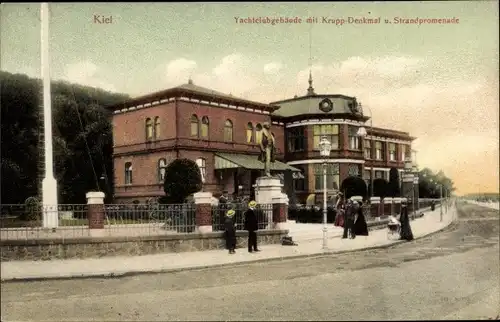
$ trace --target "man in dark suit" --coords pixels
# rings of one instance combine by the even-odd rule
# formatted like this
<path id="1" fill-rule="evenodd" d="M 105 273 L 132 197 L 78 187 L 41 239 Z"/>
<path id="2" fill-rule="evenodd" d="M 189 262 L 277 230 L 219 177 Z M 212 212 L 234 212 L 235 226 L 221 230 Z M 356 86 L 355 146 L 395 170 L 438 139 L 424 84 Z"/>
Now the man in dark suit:
<path id="1" fill-rule="evenodd" d="M 256 205 L 257 205 L 255 201 L 251 201 L 248 205 L 250 207 L 246 211 L 244 215 L 245 216 L 244 223 L 244 229 L 248 231 L 248 252 L 256 252 L 261 251 L 257 247 L 257 236 L 256 232 L 258 229 L 258 220 L 256 212 Z"/>

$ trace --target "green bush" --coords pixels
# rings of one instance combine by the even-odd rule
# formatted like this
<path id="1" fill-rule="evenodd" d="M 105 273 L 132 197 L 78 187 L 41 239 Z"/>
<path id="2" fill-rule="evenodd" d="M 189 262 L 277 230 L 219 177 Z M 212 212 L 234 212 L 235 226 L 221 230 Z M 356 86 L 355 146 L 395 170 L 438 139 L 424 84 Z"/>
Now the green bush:
<path id="1" fill-rule="evenodd" d="M 202 177 L 198 165 L 193 161 L 189 159 L 176 159 L 168 165 L 165 170 L 164 189 L 168 202 L 172 204 L 179 204 L 184 203 L 186 198 L 190 195 L 199 191 L 202 189 Z"/>

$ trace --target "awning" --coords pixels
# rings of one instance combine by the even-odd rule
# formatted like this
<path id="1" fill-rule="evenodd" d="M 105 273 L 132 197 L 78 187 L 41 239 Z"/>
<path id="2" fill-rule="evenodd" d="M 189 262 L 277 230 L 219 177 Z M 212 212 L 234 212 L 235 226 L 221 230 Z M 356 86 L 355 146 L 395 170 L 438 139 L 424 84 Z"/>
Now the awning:
<path id="1" fill-rule="evenodd" d="M 264 164 L 260 161 L 259 161 L 257 156 L 240 154 L 215 153 L 215 170 L 228 169 L 243 168 L 251 170 L 264 170 Z M 289 165 L 279 161 L 275 161 L 274 163 L 271 163 L 270 171 L 285 171 L 289 170 L 293 172 L 299 172 L 302 171 Z"/>

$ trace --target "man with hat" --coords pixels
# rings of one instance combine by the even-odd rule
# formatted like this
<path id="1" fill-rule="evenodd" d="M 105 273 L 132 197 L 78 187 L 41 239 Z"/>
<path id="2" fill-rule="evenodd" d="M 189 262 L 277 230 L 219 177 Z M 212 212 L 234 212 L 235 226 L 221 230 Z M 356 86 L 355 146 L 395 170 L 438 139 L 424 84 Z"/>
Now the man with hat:
<path id="1" fill-rule="evenodd" d="M 256 232 L 258 229 L 258 221 L 257 217 L 256 210 L 257 203 L 254 201 L 250 201 L 248 205 L 249 208 L 246 210 L 244 216 L 245 216 L 244 223 L 244 229 L 248 231 L 248 252 L 256 252 L 261 251 L 257 247 L 257 236 Z"/>
<path id="2" fill-rule="evenodd" d="M 235 212 L 232 208 L 226 212 L 226 216 L 224 224 L 225 230 L 226 247 L 229 251 L 229 254 L 233 254 L 235 253 L 236 243 L 236 232 L 234 220 Z"/>

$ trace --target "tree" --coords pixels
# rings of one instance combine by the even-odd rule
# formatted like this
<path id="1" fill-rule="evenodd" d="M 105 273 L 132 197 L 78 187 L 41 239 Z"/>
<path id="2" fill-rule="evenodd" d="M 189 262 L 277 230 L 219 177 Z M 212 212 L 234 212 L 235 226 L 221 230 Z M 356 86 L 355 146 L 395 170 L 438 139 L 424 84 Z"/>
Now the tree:
<path id="1" fill-rule="evenodd" d="M 400 184 L 399 171 L 395 168 L 391 168 L 389 172 L 388 192 L 390 197 L 399 197 L 401 193 L 400 188 Z"/>
<path id="2" fill-rule="evenodd" d="M 388 190 L 389 184 L 385 179 L 381 178 L 376 178 L 378 179 L 373 180 L 373 193 L 375 197 L 385 198 L 385 197 L 389 196 L 389 192 Z"/>
<path id="3" fill-rule="evenodd" d="M 360 177 L 350 176 L 343 180 L 341 184 L 340 191 L 343 192 L 346 198 L 349 198 L 353 196 L 361 196 L 364 198 L 367 194 L 367 188 L 366 184 L 363 179 L 360 178 Z"/>
<path id="4" fill-rule="evenodd" d="M 111 114 L 105 107 L 127 99 L 128 95 L 111 93 L 99 89 L 63 82 L 52 82 L 53 138 L 55 175 L 59 185 L 59 203 L 86 203 L 85 192 L 102 188 L 108 197 L 112 195 L 113 180 L 112 137 Z M 26 198 L 40 195 L 41 180 L 43 176 L 43 142 L 41 138 L 43 134 L 43 122 L 41 105 L 41 94 L 42 84 L 40 80 L 21 75 L 0 71 L 1 97 L 1 136 L 10 140 L 3 140 L 1 150 L 2 189 L 1 196 L 3 203 L 22 203 Z M 103 173 L 108 179 L 105 190 L 99 179 Z"/>
<path id="5" fill-rule="evenodd" d="M 425 168 L 418 172 L 419 180 L 419 198 L 439 198 L 440 192 L 439 185 L 441 185 L 443 190 L 443 194 L 449 195 L 451 192 L 455 191 L 453 180 L 452 180 L 445 175 L 443 171 L 439 171 L 436 175 L 430 168 Z"/>
<path id="6" fill-rule="evenodd" d="M 168 202 L 178 204 L 183 203 L 188 196 L 201 190 L 202 188 L 202 179 L 200 170 L 196 162 L 189 159 L 176 159 L 167 166 L 165 170 L 164 187 L 164 191 L 168 199 Z"/>

